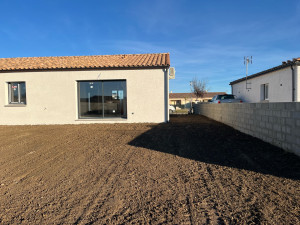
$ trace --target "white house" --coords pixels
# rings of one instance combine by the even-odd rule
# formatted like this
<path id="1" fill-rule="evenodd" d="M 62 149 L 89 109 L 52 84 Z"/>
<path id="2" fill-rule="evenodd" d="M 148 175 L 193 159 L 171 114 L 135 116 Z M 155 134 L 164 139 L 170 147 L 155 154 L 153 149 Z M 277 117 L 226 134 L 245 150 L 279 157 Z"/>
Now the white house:
<path id="1" fill-rule="evenodd" d="M 282 65 L 248 76 L 231 82 L 230 84 L 232 88 L 232 93 L 245 102 L 300 102 L 300 58 L 296 58 L 291 61 L 283 62 Z"/>
<path id="2" fill-rule="evenodd" d="M 160 123 L 169 121 L 169 76 L 170 57 L 168 53 L 161 53 L 157 54 L 137 54 L 93 56 L 43 57 L 13 58 L 0 58 L 0 125 L 47 124 L 69 124 L 92 123 L 120 123 L 147 122 Z"/>

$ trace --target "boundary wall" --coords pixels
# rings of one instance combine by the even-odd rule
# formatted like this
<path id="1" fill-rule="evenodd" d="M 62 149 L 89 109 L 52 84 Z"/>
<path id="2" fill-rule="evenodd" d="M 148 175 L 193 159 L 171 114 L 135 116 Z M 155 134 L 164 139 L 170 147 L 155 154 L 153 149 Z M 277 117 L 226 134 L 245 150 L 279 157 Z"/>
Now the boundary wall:
<path id="1" fill-rule="evenodd" d="M 230 126 L 242 132 L 261 139 L 266 142 L 270 143 L 296 155 L 300 156 L 300 102 L 290 102 L 288 103 L 241 103 L 219 104 L 199 103 L 194 106 L 194 113 L 197 114 L 203 115 L 210 118 Z"/>

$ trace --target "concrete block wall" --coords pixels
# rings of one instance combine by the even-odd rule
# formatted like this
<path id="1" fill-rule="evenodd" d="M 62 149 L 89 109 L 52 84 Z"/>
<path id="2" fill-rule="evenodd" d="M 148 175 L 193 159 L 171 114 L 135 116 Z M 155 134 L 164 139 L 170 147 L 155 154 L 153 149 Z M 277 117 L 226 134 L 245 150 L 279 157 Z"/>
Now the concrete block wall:
<path id="1" fill-rule="evenodd" d="M 199 103 L 193 106 L 195 114 L 203 115 L 230 126 L 242 132 L 261 139 L 266 142 L 270 143 L 287 151 L 292 152 L 299 156 L 300 156 L 300 102 L 291 102 L 287 103 L 245 103 L 223 104 L 215 104 Z"/>

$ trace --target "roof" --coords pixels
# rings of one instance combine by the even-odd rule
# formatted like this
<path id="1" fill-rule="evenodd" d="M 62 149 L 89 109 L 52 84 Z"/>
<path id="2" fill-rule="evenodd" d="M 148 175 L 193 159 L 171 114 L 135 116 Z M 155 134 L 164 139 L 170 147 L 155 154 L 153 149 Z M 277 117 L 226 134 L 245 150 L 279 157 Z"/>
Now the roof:
<path id="1" fill-rule="evenodd" d="M 172 99 L 177 98 L 175 99 L 180 98 L 191 98 L 191 93 L 169 93 L 169 98 Z M 206 94 L 205 92 L 202 98 L 211 98 L 215 96 L 216 95 L 226 94 L 226 92 L 207 92 Z M 197 98 L 197 96 L 193 93 L 192 92 L 192 97 L 195 98 Z"/>
<path id="2" fill-rule="evenodd" d="M 293 60 L 289 60 L 285 62 L 282 62 L 282 64 L 278 66 L 271 68 L 267 70 L 262 71 L 258 73 L 251 75 L 248 76 L 247 79 L 251 79 L 268 73 L 272 72 L 288 67 L 299 63 L 300 62 L 300 58 L 294 58 Z M 246 77 L 244 77 L 237 80 L 230 82 L 230 85 L 232 85 L 246 80 Z"/>
<path id="3" fill-rule="evenodd" d="M 169 53 L 157 53 L 155 54 L 134 54 L 112 55 L 79 56 L 70 56 L 48 57 L 33 57 L 11 58 L 0 58 L 0 71 L 31 70 L 49 70 L 72 69 L 89 69 L 112 68 L 136 68 L 159 67 L 170 67 L 170 60 Z"/>

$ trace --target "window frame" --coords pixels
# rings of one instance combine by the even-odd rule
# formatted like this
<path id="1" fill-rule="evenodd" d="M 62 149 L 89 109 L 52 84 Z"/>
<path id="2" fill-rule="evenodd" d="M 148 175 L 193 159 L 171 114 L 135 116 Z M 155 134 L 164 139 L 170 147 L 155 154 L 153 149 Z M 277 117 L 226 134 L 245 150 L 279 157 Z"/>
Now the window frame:
<path id="1" fill-rule="evenodd" d="M 24 81 L 9 81 L 11 82 L 7 82 L 8 86 L 8 104 L 13 105 L 26 105 L 27 100 L 26 97 L 26 82 Z M 12 89 L 12 83 L 17 83 L 18 89 L 18 99 L 17 103 L 16 101 L 12 101 L 12 94 L 13 96 Z M 22 102 L 21 99 L 21 90 L 20 86 L 22 86 L 19 84 L 23 84 L 24 82 L 25 90 L 25 102 Z"/>
<path id="2" fill-rule="evenodd" d="M 269 100 L 269 84 L 267 83 L 265 84 L 263 84 L 263 100 Z"/>
<path id="3" fill-rule="evenodd" d="M 118 79 L 112 80 L 108 79 L 110 80 L 76 80 L 77 86 L 77 114 L 78 112 L 77 118 L 80 120 L 87 120 L 91 119 L 94 120 L 113 119 L 117 118 L 126 119 L 128 118 L 127 103 L 127 80 L 125 79 Z M 102 86 L 102 99 L 103 109 L 102 116 L 100 117 L 83 117 L 81 116 L 80 99 L 80 82 L 100 82 Z M 125 86 L 126 104 L 126 113 L 124 116 L 118 117 L 105 117 L 104 106 L 104 98 L 105 96 L 103 95 L 104 87 L 104 83 L 106 82 L 110 82 L 112 81 L 125 81 Z"/>

